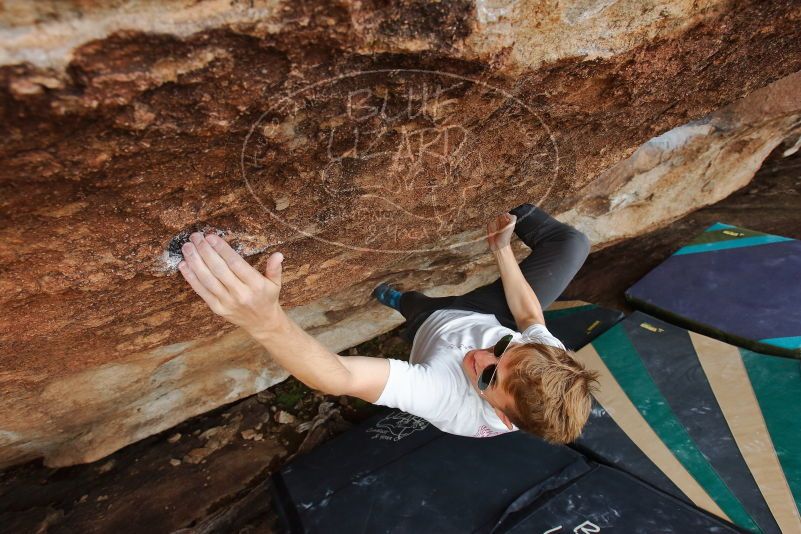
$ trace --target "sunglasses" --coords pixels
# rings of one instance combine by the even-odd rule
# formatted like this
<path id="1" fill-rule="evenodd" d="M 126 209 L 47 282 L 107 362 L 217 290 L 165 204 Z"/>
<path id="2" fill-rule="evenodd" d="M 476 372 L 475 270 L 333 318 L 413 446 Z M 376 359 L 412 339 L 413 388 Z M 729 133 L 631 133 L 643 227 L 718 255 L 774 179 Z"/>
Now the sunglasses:
<path id="1" fill-rule="evenodd" d="M 477 385 L 479 391 L 483 392 L 493 385 L 497 369 L 497 364 L 490 364 L 481 373 L 478 378 Z M 508 334 L 500 339 L 495 345 L 493 349 L 493 352 L 496 357 L 500 359 L 508 347 L 514 335 Z"/>

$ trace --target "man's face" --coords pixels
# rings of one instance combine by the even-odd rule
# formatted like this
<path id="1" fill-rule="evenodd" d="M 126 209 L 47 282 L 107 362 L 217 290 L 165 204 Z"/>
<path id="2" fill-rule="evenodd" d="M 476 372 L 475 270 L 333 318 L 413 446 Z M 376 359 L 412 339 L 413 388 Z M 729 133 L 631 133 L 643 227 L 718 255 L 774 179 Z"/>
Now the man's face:
<path id="1" fill-rule="evenodd" d="M 487 400 L 495 408 L 507 413 L 514 404 L 514 399 L 504 388 L 505 381 L 511 371 L 510 366 L 512 359 L 507 357 L 497 358 L 494 354 L 492 347 L 481 349 L 476 349 L 466 352 L 462 362 L 462 367 L 473 388 Z M 478 390 L 477 383 L 478 378 L 485 368 L 493 364 L 497 365 L 496 374 L 491 386 L 482 393 Z M 516 343 L 511 343 L 506 350 L 506 357 L 509 350 Z"/>

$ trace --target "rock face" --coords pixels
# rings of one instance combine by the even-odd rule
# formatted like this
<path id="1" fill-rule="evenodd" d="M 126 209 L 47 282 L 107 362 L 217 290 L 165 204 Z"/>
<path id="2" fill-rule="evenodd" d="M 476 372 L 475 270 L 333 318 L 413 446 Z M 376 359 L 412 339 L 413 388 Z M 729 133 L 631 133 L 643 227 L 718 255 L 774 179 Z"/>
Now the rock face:
<path id="1" fill-rule="evenodd" d="M 583 230 L 595 243 L 607 244 L 638 235 L 676 219 L 700 207 L 718 202 L 749 183 L 768 155 L 784 140 L 795 141 L 786 154 L 794 153 L 801 142 L 801 72 L 786 77 L 750 95 L 705 117 L 674 129 L 648 141 L 627 158 L 604 172 L 593 182 L 573 195 L 573 207 L 562 214 L 564 220 Z"/>
<path id="2" fill-rule="evenodd" d="M 335 351 L 351 346 L 399 323 L 400 317 L 370 301 L 370 288 L 386 279 L 436 295 L 469 290 L 495 277 L 483 244 L 483 227 L 490 216 L 528 200 L 581 226 L 598 244 L 637 234 L 727 194 L 748 181 L 771 146 L 794 133 L 799 111 L 798 82 L 780 81 L 759 99 L 733 102 L 801 69 L 801 8 L 796 1 L 572 1 L 555 4 L 531 1 L 438 2 L 156 2 L 18 4 L 0 13 L 0 188 L 0 306 L 0 466 L 40 457 L 53 466 L 91 461 L 198 413 L 267 387 L 286 376 L 247 336 L 214 317 L 175 272 L 181 244 L 193 229 L 218 232 L 261 267 L 264 252 L 279 249 L 286 255 L 282 301 L 297 321 Z M 726 109 L 676 132 L 664 133 L 729 105 Z M 627 163 L 620 163 L 646 141 L 662 133 Z M 676 190 L 690 191 L 677 203 Z"/>

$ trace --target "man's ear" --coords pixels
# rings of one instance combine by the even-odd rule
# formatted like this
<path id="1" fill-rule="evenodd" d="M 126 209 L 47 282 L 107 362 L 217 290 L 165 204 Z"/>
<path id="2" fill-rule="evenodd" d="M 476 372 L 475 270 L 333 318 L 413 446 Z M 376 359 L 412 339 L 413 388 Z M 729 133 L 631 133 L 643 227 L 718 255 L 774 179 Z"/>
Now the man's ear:
<path id="1" fill-rule="evenodd" d="M 513 430 L 513 424 L 506 414 L 498 408 L 494 408 L 494 410 L 496 414 L 509 430 Z"/>

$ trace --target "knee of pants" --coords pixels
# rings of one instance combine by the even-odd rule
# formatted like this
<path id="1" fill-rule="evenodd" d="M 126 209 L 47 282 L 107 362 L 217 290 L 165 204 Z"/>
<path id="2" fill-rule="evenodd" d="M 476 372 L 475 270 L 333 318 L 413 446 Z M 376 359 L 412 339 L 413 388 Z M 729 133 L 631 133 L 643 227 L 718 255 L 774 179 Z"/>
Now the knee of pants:
<path id="1" fill-rule="evenodd" d="M 570 226 L 570 231 L 568 234 L 568 241 L 570 245 L 571 254 L 575 256 L 576 261 L 583 263 L 588 256 L 591 249 L 591 241 L 584 233 Z"/>
<path id="2" fill-rule="evenodd" d="M 535 206 L 529 203 L 525 203 L 511 209 L 509 213 L 518 214 L 525 214 L 535 209 Z"/>

